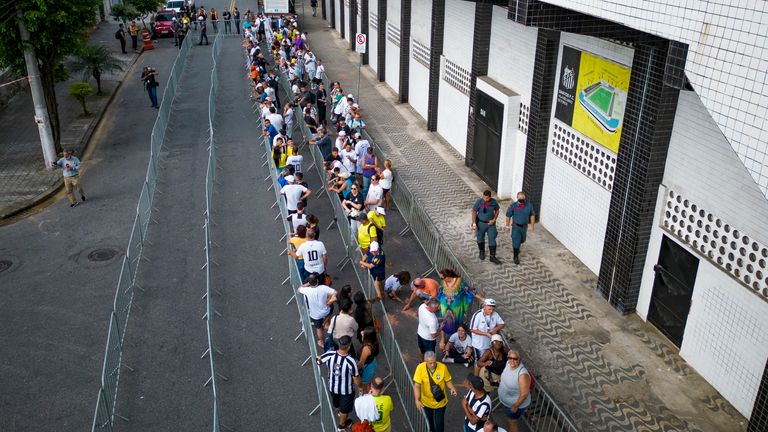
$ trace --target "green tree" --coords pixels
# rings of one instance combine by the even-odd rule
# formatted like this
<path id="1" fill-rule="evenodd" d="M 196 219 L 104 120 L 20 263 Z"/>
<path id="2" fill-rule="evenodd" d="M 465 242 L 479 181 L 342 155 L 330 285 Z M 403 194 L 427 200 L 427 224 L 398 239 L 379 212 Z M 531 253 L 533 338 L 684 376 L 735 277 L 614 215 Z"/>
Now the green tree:
<path id="1" fill-rule="evenodd" d="M 15 7 L 23 12 L 24 23 L 31 34 L 31 44 L 37 56 L 47 109 L 50 118 L 54 141 L 60 152 L 61 130 L 54 84 L 65 76 L 62 62 L 65 57 L 75 52 L 81 46 L 88 36 L 85 30 L 95 26 L 96 10 L 102 0 L 15 0 Z M 8 66 L 21 75 L 27 75 L 23 56 L 22 45 L 19 34 L 16 15 L 12 15 L 7 19 L 0 22 L 0 67 Z"/>
<path id="2" fill-rule="evenodd" d="M 144 18 L 151 14 L 156 12 L 167 3 L 163 0 L 128 0 L 127 2 L 141 15 L 142 21 L 142 26 L 146 28 L 146 24 L 144 22 Z"/>
<path id="3" fill-rule="evenodd" d="M 86 104 L 86 98 L 92 94 L 94 90 L 87 82 L 74 82 L 69 85 L 68 91 L 74 98 L 80 102 L 83 109 L 83 115 L 86 116 L 90 114 L 87 109 Z"/>
<path id="4" fill-rule="evenodd" d="M 141 15 L 135 8 L 129 5 L 118 4 L 114 4 L 111 8 L 111 16 L 117 21 L 121 21 L 126 26 L 128 21 L 134 20 L 140 17 Z"/>
<path id="5" fill-rule="evenodd" d="M 103 94 L 101 84 L 101 76 L 103 72 L 112 72 L 124 70 L 124 63 L 116 57 L 105 47 L 101 45 L 85 45 L 81 47 L 68 64 L 70 70 L 74 73 L 83 73 L 83 81 L 87 83 L 89 76 L 93 76 L 97 84 L 97 95 Z"/>

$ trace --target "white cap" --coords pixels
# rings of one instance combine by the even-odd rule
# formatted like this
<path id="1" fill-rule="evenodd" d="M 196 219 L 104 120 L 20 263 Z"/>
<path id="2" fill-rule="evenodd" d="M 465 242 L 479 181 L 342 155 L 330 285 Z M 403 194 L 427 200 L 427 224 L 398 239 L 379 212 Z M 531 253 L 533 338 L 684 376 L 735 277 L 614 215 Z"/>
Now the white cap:
<path id="1" fill-rule="evenodd" d="M 293 183 L 295 181 L 295 177 L 293 175 L 289 175 L 285 177 L 285 180 L 290 183 Z"/>
<path id="2" fill-rule="evenodd" d="M 346 136 L 346 132 L 343 130 L 341 131 L 339 131 L 338 134 L 340 136 Z"/>
<path id="3" fill-rule="evenodd" d="M 375 241 L 374 241 L 370 243 L 369 249 L 371 252 L 375 252 L 379 250 L 379 243 Z"/>
<path id="4" fill-rule="evenodd" d="M 198 19 L 198 21 L 204 21 L 205 18 L 203 16 L 199 16 Z"/>
<path id="5" fill-rule="evenodd" d="M 348 94 L 347 97 L 347 98 L 351 98 L 354 99 L 354 98 L 352 94 Z"/>
<path id="6" fill-rule="evenodd" d="M 359 105 L 356 103 L 354 103 L 353 106 L 355 108 L 359 108 Z"/>
<path id="7" fill-rule="evenodd" d="M 376 212 L 382 215 L 386 215 L 385 209 L 383 207 L 379 206 L 375 208 Z"/>
<path id="8" fill-rule="evenodd" d="M 361 138 L 361 134 L 356 132 L 354 135 L 356 138 Z"/>

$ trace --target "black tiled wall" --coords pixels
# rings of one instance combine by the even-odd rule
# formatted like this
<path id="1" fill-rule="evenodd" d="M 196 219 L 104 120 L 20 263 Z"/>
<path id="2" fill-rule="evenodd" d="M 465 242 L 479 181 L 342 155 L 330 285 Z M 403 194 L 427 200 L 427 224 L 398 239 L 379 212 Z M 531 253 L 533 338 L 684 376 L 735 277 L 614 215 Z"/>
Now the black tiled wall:
<path id="1" fill-rule="evenodd" d="M 438 113 L 440 74 L 440 58 L 443 53 L 443 49 L 445 21 L 445 0 L 434 0 L 432 4 L 432 17 L 430 47 L 430 59 L 428 100 L 427 129 L 433 132 L 437 130 Z"/>
<path id="2" fill-rule="evenodd" d="M 634 57 L 615 175 L 597 290 L 620 313 L 627 314 L 635 311 L 651 231 L 659 185 L 662 180 L 679 94 L 679 89 L 666 85 L 667 60 L 679 54 L 679 50 L 666 41 L 654 44 L 640 44 L 635 46 Z"/>
<path id="3" fill-rule="evenodd" d="M 356 41 L 355 37 L 357 32 L 357 14 L 358 0 L 350 0 L 349 17 L 349 44 L 350 50 L 355 50 L 356 46 Z"/>
<path id="4" fill-rule="evenodd" d="M 335 17 L 335 13 L 336 1 L 338 0 L 329 0 L 330 11 L 329 12 L 330 25 L 332 28 L 336 26 Z"/>
<path id="5" fill-rule="evenodd" d="M 767 362 L 753 407 L 748 427 L 747 432 L 763 432 L 768 431 L 768 362 Z"/>
<path id="6" fill-rule="evenodd" d="M 344 0 L 339 0 L 339 4 L 338 6 L 340 10 L 340 37 L 343 39 L 347 38 L 346 37 L 346 24 L 345 13 Z"/>
<path id="7" fill-rule="evenodd" d="M 492 9 L 493 5 L 489 3 L 476 3 L 475 11 L 472 62 L 470 76 L 470 87 L 468 121 L 466 149 L 465 164 L 471 166 L 474 159 L 474 144 L 475 112 L 477 101 L 477 91 L 476 87 L 477 77 L 487 75 L 490 43 L 492 15 Z"/>
<path id="8" fill-rule="evenodd" d="M 523 181 L 523 189 L 538 215 L 539 213 L 544 179 L 548 140 L 552 109 L 553 92 L 556 87 L 555 83 L 559 50 L 560 32 L 539 28 L 538 32 L 532 86 L 527 140 Z"/>
<path id="9" fill-rule="evenodd" d="M 380 82 L 384 82 L 386 77 L 385 69 L 386 57 L 386 31 L 387 9 L 387 0 L 378 0 L 377 20 L 378 18 L 377 27 L 377 77 Z"/>
<path id="10" fill-rule="evenodd" d="M 361 12 L 361 27 L 360 32 L 366 34 L 367 37 L 366 42 L 366 48 L 365 52 L 362 57 L 362 64 L 365 65 L 369 64 L 370 35 L 369 20 L 369 0 L 358 0 L 360 4 Z"/>
<path id="11" fill-rule="evenodd" d="M 399 80 L 398 101 L 402 103 L 408 102 L 409 84 L 410 48 L 411 22 L 411 0 L 401 0 L 401 7 L 400 28 L 401 32 L 400 45 Z"/>

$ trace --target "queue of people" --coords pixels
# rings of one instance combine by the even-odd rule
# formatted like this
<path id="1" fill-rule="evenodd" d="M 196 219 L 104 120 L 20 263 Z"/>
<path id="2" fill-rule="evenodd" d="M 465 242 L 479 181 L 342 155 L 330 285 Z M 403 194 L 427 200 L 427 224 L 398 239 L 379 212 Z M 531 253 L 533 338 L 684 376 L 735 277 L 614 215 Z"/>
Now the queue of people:
<path id="1" fill-rule="evenodd" d="M 291 231 L 287 251 L 296 260 L 303 284 L 298 290 L 306 299 L 317 345 L 324 352 L 316 361 L 329 367 L 328 389 L 338 413 L 338 430 L 347 430 L 354 424 L 349 415 L 354 410 L 360 422 L 355 427 L 378 432 L 391 430 L 392 399 L 382 394 L 383 380 L 375 375 L 379 350 L 378 326 L 371 310 L 372 303 L 388 299 L 403 304 L 403 312 L 418 304 L 417 343 L 423 358 L 413 375 L 413 389 L 416 406 L 428 420 L 430 432 L 445 431 L 444 417 L 450 398 L 460 396 L 446 363 L 464 364 L 469 373 L 463 384 L 470 389 L 458 402 L 464 411 L 464 431 L 502 431 L 491 416 L 492 408 L 490 393 L 497 393 L 504 408 L 505 423 L 509 432 L 517 430 L 517 422 L 530 403 L 531 379 L 517 352 L 506 348 L 500 332 L 505 323 L 496 310 L 496 300 L 482 297 L 451 268 L 441 269 L 439 281 L 429 278 L 412 278 L 405 270 L 387 276 L 384 239 L 387 228 L 386 218 L 394 173 L 391 161 L 377 158 L 370 143 L 361 136 L 365 126 L 363 110 L 338 82 L 332 83 L 328 93 L 324 87 L 322 62 L 309 49 L 307 34 L 300 31 L 294 18 L 287 17 L 273 18 L 246 13 L 243 24 L 245 53 L 252 98 L 259 103 L 264 139 L 268 140 L 288 212 Z M 306 137 L 309 144 L 317 146 L 323 156 L 327 190 L 331 199 L 338 199 L 360 248 L 358 266 L 369 271 L 375 286 L 376 298 L 368 300 L 362 292 L 354 292 L 349 284 L 336 291 L 327 272 L 328 255 L 325 246 L 319 239 L 319 224 L 316 216 L 306 214 L 312 190 L 303 178 L 302 166 L 303 158 L 295 142 L 301 138 L 295 132 L 298 122 L 295 112 L 299 113 L 312 136 Z M 287 77 L 291 87 L 287 100 L 280 101 L 279 73 Z M 483 303 L 481 309 L 472 314 L 471 307 L 475 298 Z M 399 297 L 409 287 L 408 299 Z M 495 244 L 490 255 L 495 259 Z"/>

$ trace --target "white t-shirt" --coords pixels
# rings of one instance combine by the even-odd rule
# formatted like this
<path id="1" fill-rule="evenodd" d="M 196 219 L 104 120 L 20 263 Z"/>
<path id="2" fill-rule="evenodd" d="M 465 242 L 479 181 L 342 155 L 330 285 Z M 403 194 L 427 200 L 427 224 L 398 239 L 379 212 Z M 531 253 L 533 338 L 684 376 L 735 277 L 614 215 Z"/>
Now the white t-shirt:
<path id="1" fill-rule="evenodd" d="M 315 240 L 311 240 L 301 244 L 296 253 L 296 254 L 304 258 L 304 266 L 306 271 L 312 273 L 324 273 L 324 262 L 323 258 L 327 253 L 324 245 L 321 241 Z"/>
<path id="2" fill-rule="evenodd" d="M 504 322 L 498 313 L 494 311 L 489 315 L 485 315 L 482 309 L 479 309 L 472 317 L 470 323 L 470 330 L 478 330 L 484 332 L 488 332 L 499 324 L 503 324 Z M 491 344 L 490 338 L 484 335 L 472 334 L 472 346 L 480 350 L 486 350 L 490 348 Z"/>
<path id="3" fill-rule="evenodd" d="M 391 276 L 385 280 L 384 288 L 386 292 L 390 292 L 398 290 L 402 287 L 396 275 Z"/>
<path id="4" fill-rule="evenodd" d="M 351 172 L 355 172 L 356 162 L 355 162 L 357 156 L 354 150 L 346 151 L 348 150 L 344 149 L 339 154 L 342 159 L 342 162 L 347 171 Z"/>
<path id="5" fill-rule="evenodd" d="M 286 164 L 294 167 L 294 172 L 297 173 L 302 173 L 302 170 L 301 165 L 303 161 L 303 156 L 301 155 L 291 155 L 293 156 L 288 156 L 286 160 Z"/>
<path id="6" fill-rule="evenodd" d="M 368 193 L 365 200 L 367 202 L 374 200 L 377 201 L 372 204 L 368 204 L 367 207 L 369 211 L 374 209 L 381 204 L 381 199 L 383 195 L 383 190 L 380 184 L 376 185 L 371 184 L 369 187 Z"/>
<path id="7" fill-rule="evenodd" d="M 265 117 L 269 120 L 270 120 L 271 124 L 279 131 L 283 129 L 284 123 L 283 116 L 277 113 L 271 113 Z"/>
<path id="8" fill-rule="evenodd" d="M 288 216 L 288 220 L 292 223 L 292 229 L 294 233 L 297 232 L 298 227 L 302 225 L 307 227 L 308 223 L 307 215 L 303 213 L 302 214 L 294 213 Z"/>
<path id="9" fill-rule="evenodd" d="M 346 140 L 341 137 L 337 137 L 337 138 L 335 141 L 335 147 L 341 152 L 343 151 L 346 143 Z"/>
<path id="10" fill-rule="evenodd" d="M 313 77 L 319 80 L 320 80 L 323 78 L 324 70 L 325 70 L 324 65 L 320 64 L 322 65 L 318 65 L 316 70 L 315 77 Z"/>
<path id="11" fill-rule="evenodd" d="M 336 292 L 335 290 L 325 285 L 319 285 L 315 287 L 303 286 L 298 288 L 298 291 L 306 297 L 307 305 L 309 312 L 310 318 L 317 320 L 324 318 L 330 313 L 331 309 L 327 304 L 327 300 L 333 296 Z"/>
<path id="12" fill-rule="evenodd" d="M 297 205 L 300 200 L 302 195 L 307 191 L 307 188 L 301 185 L 297 184 L 289 184 L 282 187 L 280 191 L 281 194 L 285 195 L 286 199 L 286 205 L 288 210 L 295 211 Z"/>
<path id="13" fill-rule="evenodd" d="M 268 105 L 267 107 L 266 105 L 262 107 L 262 119 L 266 119 L 268 115 L 270 115 L 271 114 Z"/>
<path id="14" fill-rule="evenodd" d="M 455 333 L 449 337 L 449 342 L 452 343 L 457 352 L 464 354 L 466 350 L 472 346 L 472 338 L 469 333 L 463 341 L 459 338 L 458 333 Z"/>
<path id="15" fill-rule="evenodd" d="M 382 172 L 382 176 L 379 182 L 379 187 L 380 185 L 382 189 L 386 189 L 388 190 L 392 188 L 392 184 L 393 174 L 391 170 L 387 169 L 386 169 Z"/>
<path id="16" fill-rule="evenodd" d="M 433 336 L 433 334 L 438 332 L 439 324 L 437 315 L 427 310 L 427 304 L 421 304 L 418 309 L 418 327 L 417 334 L 422 338 L 429 341 L 437 339 Z"/>

